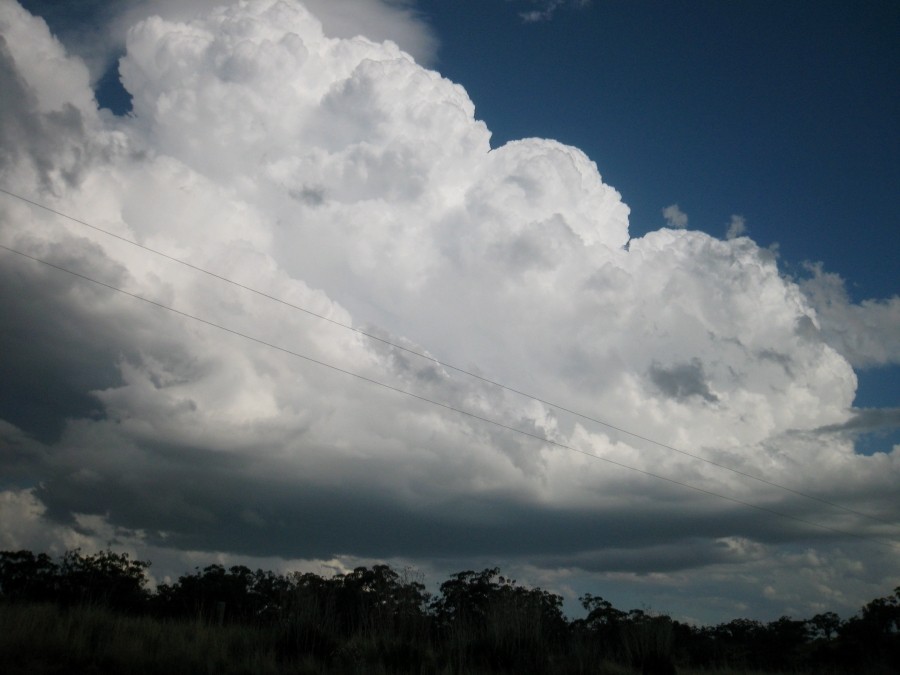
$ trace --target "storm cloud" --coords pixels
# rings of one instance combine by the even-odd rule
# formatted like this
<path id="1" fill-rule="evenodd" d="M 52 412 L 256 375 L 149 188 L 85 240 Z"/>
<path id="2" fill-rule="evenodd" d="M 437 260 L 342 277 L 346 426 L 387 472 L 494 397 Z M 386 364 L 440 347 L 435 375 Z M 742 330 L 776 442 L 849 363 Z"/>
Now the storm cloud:
<path id="1" fill-rule="evenodd" d="M 15 2 L 0 2 L 1 77 L 17 95 L 2 102 L 0 188 L 116 234 L 118 239 L 5 194 L 0 195 L 0 245 L 152 301 L 155 306 L 4 250 L 0 273 L 3 468 L 7 477 L 0 509 L 25 524 L 0 529 L 0 547 L 43 541 L 58 546 L 114 535 L 130 546 L 186 559 L 198 552 L 300 561 L 390 559 L 427 566 L 489 560 L 530 569 L 533 580 L 658 575 L 688 589 L 721 578 L 716 597 L 728 595 L 726 573 L 763 578 L 794 607 L 813 607 L 813 592 L 793 598 L 798 567 L 785 561 L 806 551 L 819 558 L 822 579 L 851 567 L 873 547 L 896 562 L 897 551 L 869 541 L 849 552 L 850 533 L 890 539 L 897 529 L 858 515 L 871 512 L 894 523 L 900 509 L 897 448 L 866 457 L 855 453 L 852 438 L 829 431 L 854 425 L 855 362 L 894 359 L 889 351 L 834 336 L 835 301 L 825 308 L 779 270 L 771 254 L 744 236 L 721 240 L 686 228 L 687 218 L 674 204 L 665 215 L 674 227 L 630 238 L 627 207 L 584 152 L 552 140 L 526 139 L 495 147 L 463 87 L 420 65 L 384 31 L 362 38 L 349 17 L 317 19 L 324 5 L 254 0 L 229 5 L 191 4 L 191 12 L 152 2 L 128 30 L 119 71 L 134 103 L 131 115 L 117 118 L 95 104 L 88 68 Z M 842 602 L 850 608 L 896 581 L 886 563 L 861 567 Z M 254 293 L 148 251 L 162 252 L 258 291 Z M 823 506 L 796 493 L 823 495 L 855 512 Z M 845 310 L 881 315 L 891 304 Z M 678 447 L 742 473 L 672 451 Z"/>

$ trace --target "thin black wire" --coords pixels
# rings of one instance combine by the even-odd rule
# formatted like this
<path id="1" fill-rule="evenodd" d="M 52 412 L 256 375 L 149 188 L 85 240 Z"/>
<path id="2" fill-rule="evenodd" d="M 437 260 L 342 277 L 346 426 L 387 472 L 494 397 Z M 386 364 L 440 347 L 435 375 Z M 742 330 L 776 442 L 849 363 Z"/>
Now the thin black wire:
<path id="1" fill-rule="evenodd" d="M 144 250 L 191 269 L 306 314 L 418 357 L 426 359 L 440 366 L 543 404 L 634 438 L 697 460 L 755 481 L 840 510 L 889 525 L 894 523 L 874 515 L 856 510 L 817 496 L 809 494 L 753 474 L 723 464 L 636 433 L 589 415 L 577 411 L 440 360 L 432 356 L 398 344 L 358 328 L 354 327 L 213 272 L 186 261 L 94 225 L 40 203 L 1 188 L 0 192 L 71 221 Z"/>
<path id="2" fill-rule="evenodd" d="M 645 470 L 553 440 L 541 435 L 511 426 L 495 420 L 449 405 L 342 368 L 261 339 L 147 298 L 4 245 L 0 243 L 0 248 L 52 268 L 184 317 L 309 362 L 406 396 L 542 442 L 556 447 L 574 452 L 629 470 L 691 490 L 786 519 L 841 535 L 861 539 L 892 548 L 898 547 L 895 542 L 836 528 L 702 488 L 671 478 Z"/>

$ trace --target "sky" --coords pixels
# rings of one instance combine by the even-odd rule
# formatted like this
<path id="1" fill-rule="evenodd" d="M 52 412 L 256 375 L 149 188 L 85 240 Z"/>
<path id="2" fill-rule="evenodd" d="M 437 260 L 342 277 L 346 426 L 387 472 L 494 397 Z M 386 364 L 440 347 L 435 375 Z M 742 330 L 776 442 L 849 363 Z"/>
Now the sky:
<path id="1" fill-rule="evenodd" d="M 563 595 L 573 615 L 584 592 L 699 623 L 834 611 L 845 617 L 900 585 L 900 400 L 900 290 L 897 273 L 898 91 L 900 11 L 891 3 L 815 3 L 468 0 L 218 2 L 0 0 L 0 317 L 0 549 L 116 548 L 150 561 L 160 582 L 208 562 L 333 573 L 376 562 L 417 568 L 435 584 L 458 570 L 500 566 L 505 574 Z"/>

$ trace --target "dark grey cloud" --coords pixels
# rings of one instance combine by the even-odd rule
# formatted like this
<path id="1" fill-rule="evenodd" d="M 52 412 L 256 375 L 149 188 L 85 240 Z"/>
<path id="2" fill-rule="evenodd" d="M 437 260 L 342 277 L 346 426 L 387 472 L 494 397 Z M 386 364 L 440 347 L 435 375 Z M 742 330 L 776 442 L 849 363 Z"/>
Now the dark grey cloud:
<path id="1" fill-rule="evenodd" d="M 782 353 L 775 350 L 761 350 L 758 354 L 759 358 L 767 360 L 780 365 L 784 370 L 788 377 L 793 377 L 792 366 L 792 358 L 787 354 Z"/>
<path id="2" fill-rule="evenodd" d="M 293 189 L 289 190 L 289 195 L 293 198 L 309 206 L 315 207 L 320 206 L 325 203 L 326 197 L 324 189 L 319 187 L 313 187 L 305 186 L 299 189 Z"/>
<path id="3" fill-rule="evenodd" d="M 837 433 L 860 434 L 878 432 L 884 432 L 900 428 L 900 408 L 856 408 L 851 411 L 852 415 L 847 421 L 840 424 L 823 426 L 814 431 L 820 433 Z"/>
<path id="4" fill-rule="evenodd" d="M 146 533 L 147 544 L 190 550 L 226 551 L 245 556 L 326 559 L 345 554 L 369 559 L 458 560 L 478 557 L 597 572 L 666 573 L 737 561 L 720 540 L 736 537 L 771 545 L 801 540 L 811 543 L 835 538 L 834 533 L 697 495 L 694 509 L 684 509 L 685 492 L 679 487 L 662 488 L 646 478 L 639 481 L 654 492 L 654 500 L 634 501 L 631 488 L 623 490 L 619 503 L 602 510 L 571 507 L 547 508 L 507 489 L 430 499 L 405 499 L 356 481 L 327 484 L 313 479 L 313 463 L 269 459 L 270 448 L 259 447 L 256 455 L 224 452 L 198 447 L 148 442 L 135 444 L 110 436 L 108 442 L 85 447 L 70 439 L 48 449 L 40 484 L 35 493 L 47 508 L 46 518 L 57 524 L 75 526 L 77 513 L 104 516 L 118 527 Z M 792 515 L 821 522 L 821 512 L 799 502 L 778 506 Z M 382 475 L 391 468 L 378 460 L 360 460 L 356 469 L 364 474 Z M 678 502 L 680 507 L 661 520 L 657 508 L 659 500 Z"/>
<path id="5" fill-rule="evenodd" d="M 0 359 L 0 377 L 5 385 L 0 388 L 0 408 L 3 418 L 42 442 L 51 443 L 58 440 L 68 420 L 80 418 L 104 419 L 106 412 L 93 392 L 121 383 L 117 362 L 129 349 L 128 340 L 115 325 L 116 320 L 85 309 L 85 295 L 102 304 L 109 300 L 109 291 L 85 286 L 84 282 L 5 251 L 0 251 L 0 312 L 5 327 L 0 332 L 0 352 L 16 357 Z M 53 256 L 58 262 L 78 267 L 78 255 L 62 249 Z M 81 259 L 82 268 L 89 267 L 96 274 L 101 266 L 85 257 Z M 113 278 L 123 276 L 125 272 L 110 265 Z"/>
<path id="6" fill-rule="evenodd" d="M 5 93 L 0 102 L 0 176 L 18 162 L 30 162 L 40 176 L 42 188 L 46 191 L 56 192 L 55 180 L 57 176 L 71 186 L 77 185 L 80 179 L 85 151 L 83 143 L 84 135 L 84 125 L 81 113 L 74 105 L 66 104 L 59 110 L 44 112 L 39 111 L 35 94 L 22 78 L 4 37 L 0 34 L 0 89 Z"/>
<path id="7" fill-rule="evenodd" d="M 714 403 L 719 400 L 711 391 L 701 361 L 695 358 L 686 363 L 675 364 L 669 367 L 665 367 L 657 362 L 653 362 L 648 371 L 649 378 L 663 394 L 677 400 L 684 401 L 693 396 L 698 396 L 708 402 Z"/>

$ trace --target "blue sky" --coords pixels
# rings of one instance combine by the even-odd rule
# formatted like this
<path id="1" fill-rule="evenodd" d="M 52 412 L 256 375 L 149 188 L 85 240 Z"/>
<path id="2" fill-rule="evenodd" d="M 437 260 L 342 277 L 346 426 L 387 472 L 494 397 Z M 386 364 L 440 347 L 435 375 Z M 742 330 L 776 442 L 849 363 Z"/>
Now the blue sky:
<path id="1" fill-rule="evenodd" d="M 897 274 L 899 8 L 893 3 L 697 2 L 474 0 L 251 2 L 148 0 L 53 2 L 0 2 L 0 75 L 10 93 L 0 108 L 0 245 L 105 283 L 102 289 L 6 251 L 0 277 L 0 309 L 9 329 L 0 333 L 0 367 L 10 385 L 0 396 L 0 441 L 17 452 L 0 455 L 0 548 L 50 549 L 114 544 L 153 561 L 160 578 L 211 561 L 328 572 L 383 560 L 422 569 L 429 576 L 489 566 L 564 595 L 570 611 L 585 590 L 627 607 L 649 606 L 692 622 L 849 612 L 896 587 L 898 500 L 900 473 L 900 279 Z M 28 199 L 259 291 L 254 295 L 23 201 Z M 440 403 L 440 410 L 290 358 L 291 351 Z M 229 335 L 112 292 L 118 288 L 232 330 Z M 403 350 L 421 352 L 543 399 L 526 398 Z M 276 297 L 334 320 L 327 324 L 261 297 Z M 449 413 L 447 405 L 495 421 L 505 429 Z M 658 443 L 631 436 L 571 412 L 586 413 Z M 741 506 L 743 502 L 801 518 L 801 523 Z M 135 106 L 125 114 L 120 77 Z M 348 325 L 389 341 L 365 340 Z M 646 473 L 692 485 L 694 492 Z"/>

